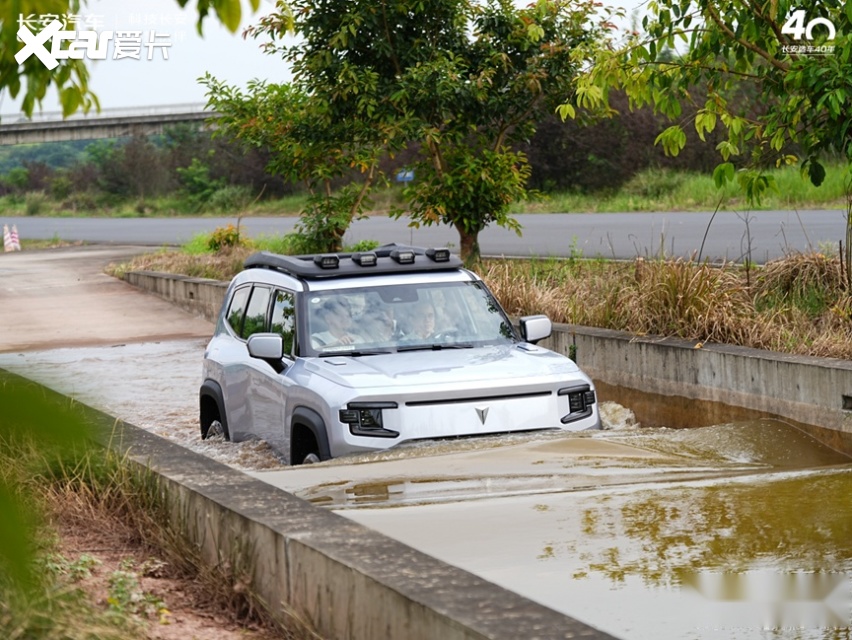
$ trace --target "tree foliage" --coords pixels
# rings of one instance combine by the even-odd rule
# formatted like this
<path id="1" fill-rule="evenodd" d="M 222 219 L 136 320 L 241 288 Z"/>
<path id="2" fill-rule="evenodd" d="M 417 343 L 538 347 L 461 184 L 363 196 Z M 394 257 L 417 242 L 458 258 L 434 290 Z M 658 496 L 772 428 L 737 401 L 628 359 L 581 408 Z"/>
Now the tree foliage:
<path id="1" fill-rule="evenodd" d="M 50 71 L 36 56 L 30 56 L 20 65 L 14 57 L 25 45 L 18 37 L 19 17 L 51 15 L 62 17 L 69 15 L 77 15 L 86 4 L 86 0 L 6 0 L 0 4 L 0 91 L 7 91 L 13 100 L 21 94 L 21 107 L 24 115 L 31 116 L 36 106 L 42 104 L 49 88 L 53 87 L 57 90 L 63 114 L 68 116 L 81 109 L 86 112 L 93 108 L 100 108 L 97 98 L 89 88 L 89 73 L 84 60 L 58 59 L 59 65 Z M 261 0 L 198 0 L 196 9 L 198 16 L 197 28 L 201 34 L 203 21 L 212 12 L 232 33 L 238 29 L 242 16 L 242 3 L 247 1 L 252 11 L 256 11 Z M 179 6 L 185 7 L 189 0 L 176 0 Z"/>
<path id="2" fill-rule="evenodd" d="M 329 178 L 344 176 L 347 164 L 365 176 L 358 194 L 376 181 L 381 153 L 395 154 L 410 144 L 422 150 L 414 166 L 416 179 L 406 190 L 413 225 L 441 223 L 453 225 L 460 233 L 462 254 L 467 260 L 478 257 L 478 233 L 491 223 L 518 230 L 517 222 L 508 214 L 510 203 L 525 196 L 529 167 L 525 156 L 512 146 L 532 136 L 536 122 L 555 107 L 552 97 L 570 94 L 570 78 L 583 62 L 587 44 L 601 37 L 605 25 L 592 1 L 540 0 L 521 10 L 507 0 L 400 0 L 396 2 L 365 0 L 297 0 L 288 6 L 279 1 L 277 10 L 249 32 L 270 39 L 266 47 L 292 65 L 294 80 L 291 88 L 255 84 L 251 96 L 237 96 L 233 90 L 217 86 L 210 105 L 221 111 L 225 105 L 218 97 L 243 99 L 243 106 L 233 105 L 227 116 L 232 127 L 267 141 L 271 139 L 266 133 L 276 126 L 291 139 L 277 143 L 282 171 L 298 164 L 316 180 L 321 158 Z M 270 94 L 290 100 L 266 121 L 259 116 L 270 109 L 248 107 L 254 99 L 271 105 Z M 359 196 L 349 191 L 347 198 L 357 204 Z M 293 28 L 298 40 L 286 39 Z"/>
<path id="3" fill-rule="evenodd" d="M 715 146 L 722 161 L 713 174 L 719 184 L 737 178 L 752 203 L 774 185 L 760 170 L 762 166 L 800 163 L 803 175 L 818 187 L 826 174 L 819 158 L 828 151 L 852 162 L 852 60 L 852 2 L 848 0 L 827 0 L 805 10 L 794 0 L 656 0 L 649 3 L 650 16 L 643 21 L 645 36 L 635 36 L 620 47 L 601 50 L 587 73 L 579 81 L 575 98 L 561 106 L 562 117 L 572 116 L 578 108 L 600 113 L 609 111 L 608 99 L 613 89 L 626 91 L 633 108 L 648 105 L 674 122 L 656 140 L 670 154 L 678 154 L 686 144 L 685 128 L 692 127 L 702 139 L 722 125 L 727 135 Z M 765 108 L 749 114 L 733 96 L 744 83 L 756 86 Z M 847 225 L 847 259 L 852 238 L 852 217 Z M 700 100 L 694 99 L 696 86 L 707 90 Z M 670 55 L 676 49 L 686 49 L 681 55 Z"/>

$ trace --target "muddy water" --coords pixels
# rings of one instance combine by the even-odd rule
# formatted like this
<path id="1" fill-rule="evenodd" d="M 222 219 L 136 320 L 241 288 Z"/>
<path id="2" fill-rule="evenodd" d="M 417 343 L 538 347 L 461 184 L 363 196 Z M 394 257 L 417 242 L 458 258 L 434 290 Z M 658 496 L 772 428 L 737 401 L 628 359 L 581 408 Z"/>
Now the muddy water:
<path id="1" fill-rule="evenodd" d="M 157 343 L 0 355 L 0 367 L 11 369 L 172 440 L 231 465 L 437 557 L 625 639 L 848 638 L 852 603 L 852 466 L 847 459 L 782 421 L 767 419 L 682 430 L 636 426 L 629 409 L 610 402 L 601 406 L 607 430 L 592 434 L 542 434 L 462 440 L 405 446 L 391 451 L 287 469 L 260 443 L 201 442 L 198 437 L 197 397 L 203 341 L 170 341 Z"/>
<path id="2" fill-rule="evenodd" d="M 0 367 L 36 381 L 91 406 L 237 468 L 248 469 L 279 468 L 281 463 L 268 446 L 259 442 L 229 443 L 219 440 L 201 441 L 198 420 L 198 397 L 205 340 L 196 339 L 127 344 L 107 347 L 89 347 L 0 354 Z"/>

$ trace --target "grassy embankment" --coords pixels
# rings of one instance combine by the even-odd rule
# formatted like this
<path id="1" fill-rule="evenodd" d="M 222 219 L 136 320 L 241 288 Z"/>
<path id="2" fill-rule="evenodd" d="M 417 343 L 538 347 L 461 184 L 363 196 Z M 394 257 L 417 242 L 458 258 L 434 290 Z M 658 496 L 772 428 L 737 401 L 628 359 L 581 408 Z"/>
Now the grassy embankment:
<path id="1" fill-rule="evenodd" d="M 590 194 L 574 193 L 555 193 L 513 205 L 513 213 L 559 213 L 701 210 L 713 210 L 718 206 L 733 210 L 746 210 L 737 186 L 729 185 L 721 190 L 716 188 L 710 175 L 658 170 L 644 170 L 619 189 Z M 188 196 L 177 194 L 140 200 L 135 198 L 123 199 L 97 194 L 79 194 L 63 199 L 54 199 L 42 192 L 0 197 L 0 215 L 15 216 L 39 215 L 50 216 L 72 216 L 95 215 L 118 217 L 201 215 L 298 215 L 306 200 L 305 195 L 294 195 L 272 200 L 258 200 L 240 205 L 200 205 Z M 845 186 L 848 176 L 846 168 L 838 164 L 828 164 L 825 182 L 816 188 L 794 167 L 787 167 L 769 172 L 778 187 L 771 191 L 761 201 L 761 209 L 845 208 Z M 394 185 L 373 193 L 371 209 L 372 214 L 385 214 L 394 206 L 402 207 L 401 187 Z"/>
<path id="2" fill-rule="evenodd" d="M 0 568 L 0 637 L 7 640 L 145 640 L 160 624 L 181 628 L 196 611 L 186 604 L 171 612 L 172 598 L 205 603 L 224 628 L 226 618 L 248 640 L 270 638 L 276 626 L 265 616 L 245 585 L 252 568 L 241 558 L 230 558 L 214 568 L 204 563 L 196 546 L 188 542 L 172 518 L 173 509 L 156 476 L 115 453 L 92 444 L 90 421 L 81 407 L 18 378 L 0 376 L 0 406 L 4 407 L 0 432 Z M 292 629 L 277 628 L 274 638 L 316 638 L 295 622 Z M 67 555 L 69 531 L 87 541 L 83 554 Z M 156 578 L 171 585 L 161 597 L 145 587 Z M 184 637 L 197 637 L 192 630 Z M 100 558 L 111 561 L 108 568 Z"/>

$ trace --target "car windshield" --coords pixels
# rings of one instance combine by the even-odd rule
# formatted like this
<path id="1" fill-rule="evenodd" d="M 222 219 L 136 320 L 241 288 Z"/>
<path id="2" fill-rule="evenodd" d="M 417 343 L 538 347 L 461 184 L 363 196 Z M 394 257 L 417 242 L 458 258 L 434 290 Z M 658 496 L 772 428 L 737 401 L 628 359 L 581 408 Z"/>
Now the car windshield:
<path id="1" fill-rule="evenodd" d="M 324 291 L 310 294 L 306 304 L 310 351 L 319 356 L 351 352 L 360 355 L 422 349 L 446 349 L 510 343 L 518 340 L 513 327 L 496 301 L 480 282 L 451 282 L 445 283 L 388 286 Z"/>

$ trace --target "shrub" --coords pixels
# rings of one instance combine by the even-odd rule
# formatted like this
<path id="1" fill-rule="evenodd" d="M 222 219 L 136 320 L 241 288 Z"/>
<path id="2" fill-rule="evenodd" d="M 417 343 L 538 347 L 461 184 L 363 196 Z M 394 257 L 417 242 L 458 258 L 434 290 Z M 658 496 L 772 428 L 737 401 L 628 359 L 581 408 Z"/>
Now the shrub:
<path id="1" fill-rule="evenodd" d="M 241 240 L 239 228 L 231 224 L 224 227 L 219 227 L 214 230 L 208 241 L 208 247 L 211 251 L 218 252 L 224 249 L 233 248 L 241 246 Z"/>
<path id="2" fill-rule="evenodd" d="M 91 213 L 98 209 L 98 204 L 93 193 L 85 192 L 76 192 L 69 195 L 60 205 L 62 209 L 70 210 L 76 212 L 80 211 L 86 213 Z"/>
<path id="3" fill-rule="evenodd" d="M 73 187 L 71 180 L 66 175 L 56 175 L 50 183 L 50 192 L 52 197 L 57 201 L 61 201 L 69 197 Z"/>
<path id="4" fill-rule="evenodd" d="M 206 207 L 209 211 L 219 211 L 223 212 L 240 211 L 244 209 L 250 201 L 251 197 L 251 192 L 248 187 L 235 185 L 220 187 L 209 196 Z"/>
<path id="5" fill-rule="evenodd" d="M 25 204 L 26 215 L 30 216 L 34 216 L 38 215 L 44 211 L 48 199 L 46 193 L 39 191 L 31 192 L 26 195 Z"/>
<path id="6" fill-rule="evenodd" d="M 624 191 L 629 194 L 647 198 L 658 198 L 669 194 L 677 190 L 688 178 L 687 173 L 665 169 L 646 169 L 633 176 L 623 187 Z"/>

